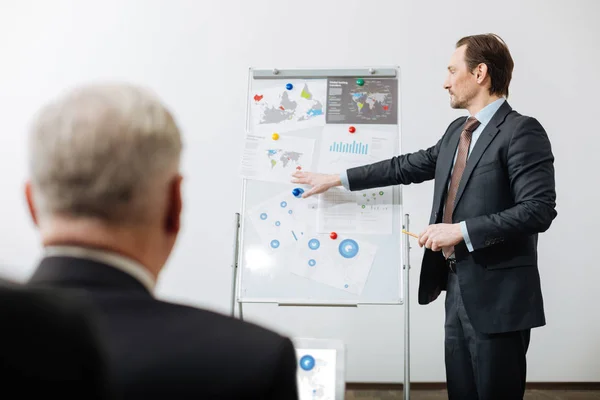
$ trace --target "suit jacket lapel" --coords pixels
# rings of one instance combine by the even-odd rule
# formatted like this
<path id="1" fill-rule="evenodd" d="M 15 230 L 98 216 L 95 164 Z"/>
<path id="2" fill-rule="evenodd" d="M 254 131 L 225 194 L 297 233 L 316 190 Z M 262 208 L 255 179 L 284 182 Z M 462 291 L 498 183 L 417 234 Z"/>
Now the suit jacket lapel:
<path id="1" fill-rule="evenodd" d="M 441 151 L 437 160 L 439 175 L 436 174 L 435 181 L 434 204 L 437 206 L 436 213 L 432 218 L 431 224 L 435 223 L 437 219 L 437 211 L 441 210 L 441 204 L 451 175 L 450 173 L 453 164 L 454 158 L 464 124 L 464 120 L 452 134 L 444 151 Z"/>
<path id="2" fill-rule="evenodd" d="M 504 121 L 506 117 L 512 110 L 509 104 L 505 101 L 492 118 L 483 131 L 477 141 L 468 159 L 458 188 L 454 206 L 455 211 L 464 191 L 467 183 L 475 167 L 485 151 L 496 135 L 499 131 L 499 127 Z"/>

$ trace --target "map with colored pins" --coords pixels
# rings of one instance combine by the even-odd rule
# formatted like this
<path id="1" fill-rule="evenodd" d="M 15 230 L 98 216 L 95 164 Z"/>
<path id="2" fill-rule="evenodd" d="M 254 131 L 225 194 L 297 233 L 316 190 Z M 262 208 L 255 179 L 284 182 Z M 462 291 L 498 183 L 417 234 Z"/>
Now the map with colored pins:
<path id="1" fill-rule="evenodd" d="M 281 131 L 295 130 L 325 124 L 326 101 L 325 85 L 320 82 L 316 83 L 303 81 L 293 81 L 287 84 L 283 82 L 275 86 L 264 88 L 256 88 L 251 95 L 251 104 L 252 120 L 256 126 L 271 126 L 274 130 Z"/>

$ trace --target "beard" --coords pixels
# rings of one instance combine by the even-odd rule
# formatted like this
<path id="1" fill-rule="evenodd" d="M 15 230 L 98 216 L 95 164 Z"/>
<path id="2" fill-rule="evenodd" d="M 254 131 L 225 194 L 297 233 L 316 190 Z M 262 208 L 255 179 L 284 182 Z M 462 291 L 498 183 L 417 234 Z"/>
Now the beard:
<path id="1" fill-rule="evenodd" d="M 454 108 L 455 109 L 459 109 L 466 108 L 467 104 L 467 102 L 461 99 L 453 98 L 454 99 L 450 99 L 450 107 Z"/>
<path id="2" fill-rule="evenodd" d="M 473 99 L 477 96 L 477 89 L 464 87 L 461 90 L 461 96 L 459 96 L 454 92 L 448 92 L 452 95 L 451 97 L 450 104 L 453 109 L 467 109 L 471 103 Z"/>
<path id="3" fill-rule="evenodd" d="M 451 98 L 450 103 L 451 108 L 456 109 L 464 109 L 468 107 L 469 102 L 467 98 L 459 98 L 455 95 L 454 94 Z"/>

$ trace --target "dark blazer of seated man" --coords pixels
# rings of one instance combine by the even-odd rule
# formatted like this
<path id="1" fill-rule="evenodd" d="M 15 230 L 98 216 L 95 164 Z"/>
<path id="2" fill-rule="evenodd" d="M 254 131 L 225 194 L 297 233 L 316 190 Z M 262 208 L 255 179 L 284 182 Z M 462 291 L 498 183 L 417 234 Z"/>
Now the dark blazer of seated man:
<path id="1" fill-rule="evenodd" d="M 0 372 L 2 387 L 0 397 L 13 398 L 59 397 L 63 399 L 78 399 L 103 400 L 114 399 L 116 394 L 112 390 L 107 365 L 106 354 L 100 343 L 95 325 L 93 308 L 78 302 L 67 296 L 49 291 L 31 291 L 12 283 L 0 282 Z"/>
<path id="2" fill-rule="evenodd" d="M 297 399 L 295 350 L 290 339 L 258 326 L 216 313 L 159 300 L 153 296 L 154 283 L 170 254 L 178 236 L 182 206 L 181 181 L 179 162 L 182 145 L 179 131 L 171 115 L 159 101 L 142 89 L 126 85 L 87 86 L 69 93 L 43 109 L 32 129 L 30 139 L 30 179 L 26 186 L 26 196 L 32 217 L 41 234 L 44 256 L 28 285 L 61 288 L 65 290 L 83 289 L 100 312 L 100 331 L 109 351 L 110 363 L 119 391 L 128 399 L 158 398 L 169 399 Z"/>

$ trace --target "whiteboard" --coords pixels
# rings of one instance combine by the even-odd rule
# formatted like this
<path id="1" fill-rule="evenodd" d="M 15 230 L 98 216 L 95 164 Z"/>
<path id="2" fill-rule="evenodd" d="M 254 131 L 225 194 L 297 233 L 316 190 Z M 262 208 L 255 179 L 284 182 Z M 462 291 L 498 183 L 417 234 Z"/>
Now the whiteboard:
<path id="1" fill-rule="evenodd" d="M 270 181 L 275 172 L 261 170 L 259 178 L 252 172 L 243 172 L 238 260 L 237 302 L 272 303 L 295 305 L 403 304 L 403 253 L 405 237 L 402 233 L 402 194 L 400 185 L 357 192 L 350 192 L 340 188 L 305 199 L 295 196 L 294 190 L 300 188 L 306 190 L 310 187 L 291 183 L 293 167 L 315 172 L 340 173 L 335 152 L 343 151 L 354 165 L 364 165 L 362 154 L 375 154 L 375 145 L 394 155 L 401 154 L 400 72 L 398 68 L 285 70 L 249 69 L 245 158 L 247 149 L 252 155 L 242 161 L 241 169 L 255 162 L 258 168 L 267 168 L 267 152 L 274 152 L 268 167 L 282 174 Z M 394 88 L 383 106 L 389 119 L 380 124 L 377 116 L 366 118 L 366 111 L 360 119 L 338 122 L 335 113 L 335 92 L 341 81 L 347 93 L 352 85 L 352 94 L 373 92 L 374 88 Z M 324 201 L 337 193 L 341 196 L 356 196 L 356 211 L 346 216 L 319 219 L 319 212 L 328 209 Z M 286 149 L 285 143 L 303 147 L 304 159 L 284 157 L 272 150 L 254 149 L 269 140 L 272 148 Z M 265 230 L 263 223 L 285 225 L 289 214 L 297 218 L 289 221 L 297 228 L 277 230 L 272 224 Z M 375 224 L 365 211 L 376 210 L 380 216 Z M 344 249 L 352 249 L 353 245 L 359 254 L 350 260 Z M 334 141 L 347 131 L 351 133 L 346 141 Z M 372 104 L 362 98 L 359 105 L 365 110 Z M 354 118 L 356 109 L 343 111 Z M 296 107 L 288 116 L 286 107 Z M 357 101 L 347 101 L 348 106 L 355 106 Z M 319 108 L 318 113 L 313 113 L 310 107 Z"/>

